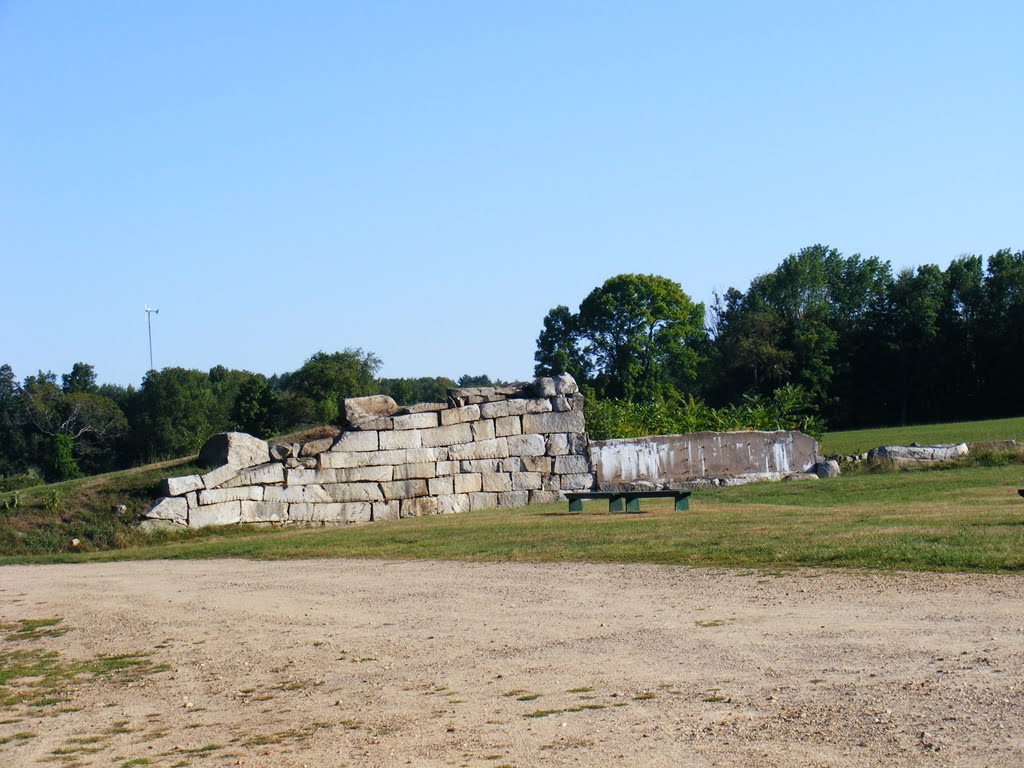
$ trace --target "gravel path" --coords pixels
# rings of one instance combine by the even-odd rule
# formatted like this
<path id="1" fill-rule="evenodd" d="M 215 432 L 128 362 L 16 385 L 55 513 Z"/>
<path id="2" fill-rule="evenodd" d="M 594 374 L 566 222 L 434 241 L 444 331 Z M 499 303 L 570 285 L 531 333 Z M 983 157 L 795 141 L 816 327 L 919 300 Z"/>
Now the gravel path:
<path id="1" fill-rule="evenodd" d="M 84 682 L 72 690 L 67 711 L 0 710 L 0 733 L 0 765 L 49 765 L 436 766 L 1024 766 L 1024 578 L 1015 576 L 856 573 L 825 571 L 760 572 L 645 566 L 494 564 L 331 560 L 266 562 L 224 560 L 0 568 L 0 621 L 61 616 L 72 630 L 60 637 L 2 645 L 2 649 L 43 647 L 73 658 L 147 650 L 168 669 L 132 683 Z"/>

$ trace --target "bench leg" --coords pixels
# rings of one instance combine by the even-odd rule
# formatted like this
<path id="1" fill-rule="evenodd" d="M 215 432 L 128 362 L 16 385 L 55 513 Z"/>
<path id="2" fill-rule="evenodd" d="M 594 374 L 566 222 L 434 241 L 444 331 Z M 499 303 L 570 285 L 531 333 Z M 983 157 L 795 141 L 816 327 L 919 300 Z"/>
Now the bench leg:
<path id="1" fill-rule="evenodd" d="M 626 503 L 626 511 L 640 513 L 640 502 L 638 498 L 629 498 Z"/>
<path id="2" fill-rule="evenodd" d="M 689 507 L 689 495 L 685 496 L 678 496 L 675 498 L 674 509 L 676 511 L 688 511 Z"/>
<path id="3" fill-rule="evenodd" d="M 571 499 L 569 502 L 569 512 L 581 512 L 583 509 L 583 504 L 582 499 Z"/>
<path id="4" fill-rule="evenodd" d="M 619 513 L 624 511 L 624 499 L 620 496 L 614 496 L 609 498 L 609 513 Z"/>

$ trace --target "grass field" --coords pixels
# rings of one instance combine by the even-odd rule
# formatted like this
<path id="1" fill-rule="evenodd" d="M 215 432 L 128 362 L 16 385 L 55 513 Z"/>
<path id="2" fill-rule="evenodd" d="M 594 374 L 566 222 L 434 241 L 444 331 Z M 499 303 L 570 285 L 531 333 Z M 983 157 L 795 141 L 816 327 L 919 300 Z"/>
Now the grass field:
<path id="1" fill-rule="evenodd" d="M 1024 466 L 1018 465 L 844 476 L 833 480 L 759 484 L 694 493 L 689 513 L 671 513 L 668 502 L 645 502 L 644 513 L 608 515 L 605 503 L 591 502 L 582 513 L 569 513 L 565 504 L 428 517 L 362 526 L 309 529 L 248 530 L 240 527 L 190 533 L 182 540 L 106 551 L 0 558 L 0 562 L 79 562 L 133 559 L 235 557 L 274 559 L 352 557 L 456 559 L 486 561 L 565 561 L 655 563 L 768 569 L 798 566 L 821 566 L 954 571 L 1024 571 L 1024 500 L 1015 492 L 1024 486 Z"/>
<path id="2" fill-rule="evenodd" d="M 820 442 L 823 454 L 829 455 L 861 453 L 882 445 L 908 445 L 915 442 L 921 445 L 1009 439 L 1024 441 L 1024 417 L 1004 419 L 923 425 L 826 433 Z"/>

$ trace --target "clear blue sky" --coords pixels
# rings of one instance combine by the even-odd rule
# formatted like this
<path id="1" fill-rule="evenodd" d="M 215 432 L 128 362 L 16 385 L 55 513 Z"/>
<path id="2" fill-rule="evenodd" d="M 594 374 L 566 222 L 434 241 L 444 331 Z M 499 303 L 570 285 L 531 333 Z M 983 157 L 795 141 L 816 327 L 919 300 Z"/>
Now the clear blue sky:
<path id="1" fill-rule="evenodd" d="M 293 370 L 316 351 L 362 346 L 384 359 L 384 376 L 487 374 L 510 379 L 530 377 L 541 319 L 557 303 L 575 307 L 590 290 L 615 273 L 638 272 L 667 275 L 699 302 L 774 268 L 785 256 L 817 241 L 904 267 L 1024 245 L 1024 2 L 515 2 L 67 2 L 0 0 L 0 248 L 3 278 L 0 356 L 21 378 L 42 368 L 64 373 L 78 359 L 95 365 L 101 381 L 138 385 L 148 365 L 144 303 L 161 309 L 153 324 L 155 367 L 224 365 L 268 373 Z"/>

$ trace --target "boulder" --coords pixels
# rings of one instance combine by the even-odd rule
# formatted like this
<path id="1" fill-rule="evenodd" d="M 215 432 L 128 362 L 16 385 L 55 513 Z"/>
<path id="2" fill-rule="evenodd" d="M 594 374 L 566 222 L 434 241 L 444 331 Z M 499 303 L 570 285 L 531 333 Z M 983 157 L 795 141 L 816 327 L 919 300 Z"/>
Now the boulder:
<path id="1" fill-rule="evenodd" d="M 826 461 L 817 463 L 815 466 L 815 472 L 818 477 L 823 479 L 828 478 L 838 477 L 841 471 L 838 461 L 831 459 Z"/>
<path id="2" fill-rule="evenodd" d="M 199 461 L 208 467 L 214 468 L 226 465 L 236 469 L 244 469 L 268 462 L 270 458 L 269 446 L 267 442 L 248 434 L 240 432 L 226 432 L 213 435 L 206 443 L 199 453 Z"/>
<path id="3" fill-rule="evenodd" d="M 143 514 L 143 518 L 171 521 L 181 525 L 186 525 L 188 518 L 188 504 L 186 498 L 176 497 L 163 497 L 155 500 Z"/>
<path id="4" fill-rule="evenodd" d="M 346 424 L 351 428 L 360 429 L 368 423 L 394 414 L 399 410 L 399 406 L 391 397 L 383 395 L 374 395 L 365 397 L 351 398 L 345 398 L 342 403 L 342 408 Z"/>
<path id="5" fill-rule="evenodd" d="M 969 455 L 969 450 L 966 443 L 958 444 L 944 444 L 924 446 L 915 445 L 905 446 L 881 446 L 869 452 L 868 458 L 872 460 L 888 459 L 898 464 L 929 464 L 954 460 Z"/>

